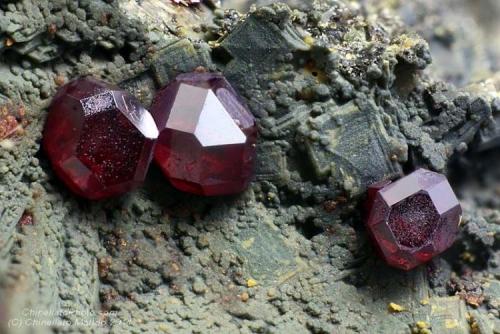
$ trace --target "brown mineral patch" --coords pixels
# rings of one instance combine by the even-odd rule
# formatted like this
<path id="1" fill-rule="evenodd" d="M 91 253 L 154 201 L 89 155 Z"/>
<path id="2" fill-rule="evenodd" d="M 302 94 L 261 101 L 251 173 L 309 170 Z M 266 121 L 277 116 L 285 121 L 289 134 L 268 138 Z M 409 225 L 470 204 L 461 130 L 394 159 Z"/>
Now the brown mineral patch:
<path id="1" fill-rule="evenodd" d="M 177 263 L 173 262 L 171 264 L 171 268 L 173 272 L 177 273 L 180 272 L 180 267 Z"/>
<path id="2" fill-rule="evenodd" d="M 4 140 L 17 134 L 22 134 L 27 123 L 26 116 L 26 110 L 23 104 L 17 105 L 11 102 L 7 102 L 7 103 L 0 105 L 0 140 Z"/>
<path id="3" fill-rule="evenodd" d="M 66 80 L 66 78 L 62 75 L 57 75 L 54 79 L 54 81 L 57 86 L 61 86 L 65 84 Z"/>
<path id="4" fill-rule="evenodd" d="M 108 256 L 106 257 L 100 258 L 98 261 L 98 273 L 100 278 L 104 278 L 107 277 L 112 262 L 112 258 Z"/>
<path id="5" fill-rule="evenodd" d="M 34 225 L 35 223 L 32 213 L 28 211 L 25 211 L 22 216 L 18 223 L 19 226 L 27 226 Z"/>
<path id="6" fill-rule="evenodd" d="M 338 204 L 336 201 L 332 200 L 328 200 L 323 203 L 323 207 L 326 212 L 333 212 L 336 208 Z"/>
<path id="7" fill-rule="evenodd" d="M 240 298 L 242 302 L 247 302 L 249 299 L 249 294 L 246 292 L 242 292 L 244 293 L 240 294 Z"/>
<path id="8" fill-rule="evenodd" d="M 101 16 L 100 20 L 101 24 L 106 26 L 107 25 L 109 24 L 110 20 L 111 20 L 113 15 L 110 13 L 103 13 Z"/>
<path id="9" fill-rule="evenodd" d="M 470 294 L 463 292 L 465 293 L 459 293 L 458 295 L 463 299 L 464 299 L 467 304 L 476 308 L 480 306 L 483 303 L 484 299 L 484 295 Z"/>
<path id="10" fill-rule="evenodd" d="M 114 289 L 110 289 L 106 291 L 101 293 L 100 298 L 102 303 L 101 304 L 101 308 L 104 312 L 110 309 L 113 302 L 117 300 L 120 296 L 116 290 Z"/>
<path id="11" fill-rule="evenodd" d="M 52 38 L 54 37 L 57 31 L 57 25 L 55 23 L 51 23 L 48 27 L 47 29 L 50 36 Z"/>
<path id="12" fill-rule="evenodd" d="M 15 42 L 12 38 L 8 37 L 4 40 L 4 45 L 7 47 L 11 47 Z"/>
<path id="13" fill-rule="evenodd" d="M 194 71 L 198 73 L 205 73 L 209 71 L 204 67 L 202 66 L 198 66 Z"/>
<path id="14" fill-rule="evenodd" d="M 462 299 L 469 305 L 476 308 L 480 306 L 483 302 L 485 298 L 483 291 L 479 283 L 470 277 L 464 277 L 460 278 L 456 277 L 452 277 L 448 283 L 448 288 L 450 292 L 458 296 Z"/>

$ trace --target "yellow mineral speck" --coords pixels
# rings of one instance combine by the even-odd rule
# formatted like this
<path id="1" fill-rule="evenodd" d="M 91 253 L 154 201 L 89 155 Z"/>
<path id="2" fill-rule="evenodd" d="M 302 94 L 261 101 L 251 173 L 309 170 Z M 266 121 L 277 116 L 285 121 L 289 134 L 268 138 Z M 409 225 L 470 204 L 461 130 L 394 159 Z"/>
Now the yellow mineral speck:
<path id="1" fill-rule="evenodd" d="M 170 331 L 169 327 L 165 324 L 160 324 L 158 329 L 162 332 L 165 333 L 170 333 Z"/>
<path id="2" fill-rule="evenodd" d="M 447 329 L 451 329 L 456 328 L 459 326 L 458 321 L 455 319 L 446 319 L 445 322 L 445 326 Z"/>
<path id="3" fill-rule="evenodd" d="M 419 329 L 425 329 L 429 327 L 429 324 L 427 322 L 423 321 L 417 321 L 416 323 L 416 327 Z"/>
<path id="4" fill-rule="evenodd" d="M 216 48 L 220 47 L 220 43 L 219 43 L 216 41 L 209 41 L 208 44 L 211 48 Z"/>
<path id="5" fill-rule="evenodd" d="M 417 42 L 415 39 L 410 37 L 411 36 L 406 35 L 402 35 L 401 38 L 402 46 L 407 49 L 411 48 L 415 46 Z"/>
<path id="6" fill-rule="evenodd" d="M 176 31 L 178 36 L 183 37 L 185 37 L 188 33 L 188 29 L 185 27 L 179 27 L 181 26 L 177 27 Z"/>
<path id="7" fill-rule="evenodd" d="M 422 305 L 428 305 L 430 302 L 428 298 L 425 298 L 421 300 L 420 303 Z"/>
<path id="8" fill-rule="evenodd" d="M 460 255 L 461 259 L 467 262 L 471 263 L 475 262 L 476 258 L 475 255 L 470 253 L 471 252 L 465 251 Z"/>
<path id="9" fill-rule="evenodd" d="M 256 239 L 252 237 L 252 238 L 245 240 L 242 242 L 242 246 L 245 250 L 246 249 L 250 248 L 253 244 L 255 240 Z"/>
<path id="10" fill-rule="evenodd" d="M 354 54 L 348 53 L 346 54 L 345 55 L 345 59 L 350 60 L 355 59 L 355 58 Z"/>
<path id="11" fill-rule="evenodd" d="M 328 28 L 329 24 L 325 22 L 322 22 L 318 23 L 318 28 L 323 29 L 324 29 Z"/>
<path id="12" fill-rule="evenodd" d="M 437 314 L 445 312 L 446 308 L 442 306 L 434 304 L 431 304 L 431 314 Z"/>
<path id="13" fill-rule="evenodd" d="M 257 286 L 257 281 L 253 279 L 248 279 L 247 282 L 247 287 L 251 288 Z"/>
<path id="14" fill-rule="evenodd" d="M 304 42 L 309 45 L 312 46 L 314 44 L 315 40 L 312 36 L 307 36 L 304 38 Z"/>
<path id="15" fill-rule="evenodd" d="M 388 309 L 390 312 L 397 313 L 405 311 L 405 308 L 402 306 L 398 304 L 392 302 L 388 304 Z"/>

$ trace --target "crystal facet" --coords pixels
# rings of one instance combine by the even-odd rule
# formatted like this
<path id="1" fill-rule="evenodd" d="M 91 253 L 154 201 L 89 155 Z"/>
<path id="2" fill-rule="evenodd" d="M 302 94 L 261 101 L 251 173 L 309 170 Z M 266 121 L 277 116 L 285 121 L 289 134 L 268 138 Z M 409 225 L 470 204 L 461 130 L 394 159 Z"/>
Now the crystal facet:
<path id="1" fill-rule="evenodd" d="M 140 105 L 138 101 L 126 92 L 101 81 L 89 77 L 85 77 L 73 81 L 60 88 L 51 104 L 44 132 L 43 146 L 56 173 L 72 191 L 83 197 L 96 200 L 124 193 L 143 183 L 152 156 L 154 142 L 158 136 L 158 129 L 150 113 Z"/>
<path id="2" fill-rule="evenodd" d="M 239 96 L 222 75 L 211 73 L 192 73 L 180 75 L 156 95 L 151 111 L 160 131 L 160 135 L 155 151 L 155 159 L 170 182 L 180 190 L 206 196 L 225 195 L 239 193 L 247 187 L 254 174 L 255 147 L 257 135 L 255 120 Z"/>
<path id="3" fill-rule="evenodd" d="M 459 202 L 445 176 L 440 174 L 423 169 L 419 169 L 411 174 L 393 183 L 388 182 L 375 184 L 369 188 L 368 193 L 367 207 L 369 211 L 366 223 L 369 232 L 377 247 L 380 254 L 388 264 L 402 269 L 409 270 L 428 261 L 451 246 L 457 235 L 462 212 Z"/>

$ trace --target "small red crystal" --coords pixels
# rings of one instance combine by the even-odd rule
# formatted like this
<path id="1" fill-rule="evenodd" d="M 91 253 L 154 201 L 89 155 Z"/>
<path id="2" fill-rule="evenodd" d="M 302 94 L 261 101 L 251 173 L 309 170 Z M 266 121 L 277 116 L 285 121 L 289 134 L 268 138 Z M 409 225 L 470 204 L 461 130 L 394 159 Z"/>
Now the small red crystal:
<path id="1" fill-rule="evenodd" d="M 101 81 L 88 77 L 75 80 L 60 88 L 51 104 L 44 132 L 43 146 L 56 173 L 73 192 L 88 199 L 100 199 L 124 193 L 140 185 L 144 179 L 152 156 L 154 142 L 158 135 L 158 131 L 151 115 L 138 101 L 126 92 Z"/>
<path id="2" fill-rule="evenodd" d="M 423 169 L 419 169 L 411 174 L 393 183 L 382 184 L 378 183 L 369 188 L 369 194 L 367 206 L 370 210 L 366 223 L 368 230 L 383 258 L 388 264 L 402 269 L 409 270 L 428 261 L 451 246 L 457 235 L 462 212 L 461 207 L 452 189 L 444 175 Z"/>
<path id="3" fill-rule="evenodd" d="M 151 109 L 160 131 L 160 135 L 155 151 L 155 159 L 170 182 L 180 190 L 206 196 L 225 195 L 239 193 L 247 187 L 254 175 L 255 146 L 257 135 L 255 120 L 233 88 L 222 75 L 211 73 L 192 73 L 180 75 L 171 83 L 158 93 Z"/>

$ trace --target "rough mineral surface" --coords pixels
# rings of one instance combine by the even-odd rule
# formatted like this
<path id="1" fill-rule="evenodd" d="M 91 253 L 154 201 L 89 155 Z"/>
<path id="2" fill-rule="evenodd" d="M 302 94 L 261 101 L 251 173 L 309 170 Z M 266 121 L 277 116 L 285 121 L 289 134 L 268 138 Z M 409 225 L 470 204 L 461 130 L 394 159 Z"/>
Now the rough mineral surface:
<path id="1" fill-rule="evenodd" d="M 191 8 L 160 0 L 49 0 L 13 0 L 0 3 L 0 105 L 2 110 L 0 164 L 0 332 L 229 333 L 490 333 L 499 332 L 500 259 L 498 236 L 500 220 L 498 135 L 499 105 L 498 0 L 343 1 L 339 0 L 291 1 L 296 10 L 280 3 L 246 12 L 217 9 L 217 0 Z M 93 204 L 76 198 L 58 181 L 39 145 L 50 100 L 59 85 L 88 73 L 127 89 L 149 107 L 155 92 L 181 72 L 190 72 L 199 67 L 222 72 L 246 100 L 259 125 L 257 179 L 246 193 L 230 198 L 197 198 L 168 187 L 159 168 L 152 168 L 142 189 L 113 200 Z M 375 256 L 363 227 L 360 207 L 368 184 L 410 172 L 418 166 L 449 174 L 464 209 L 463 228 L 453 248 L 427 265 L 407 273 L 388 268 Z M 9 326 L 9 320 L 52 320 L 47 327 Z"/>

